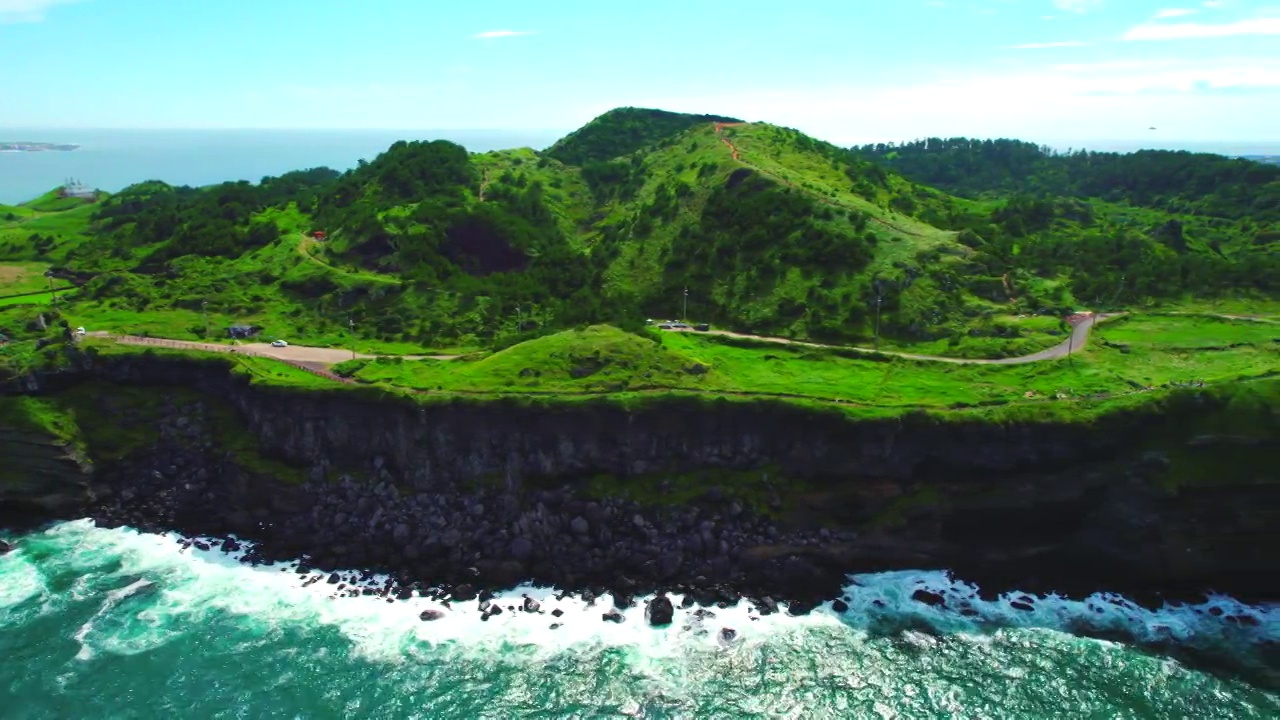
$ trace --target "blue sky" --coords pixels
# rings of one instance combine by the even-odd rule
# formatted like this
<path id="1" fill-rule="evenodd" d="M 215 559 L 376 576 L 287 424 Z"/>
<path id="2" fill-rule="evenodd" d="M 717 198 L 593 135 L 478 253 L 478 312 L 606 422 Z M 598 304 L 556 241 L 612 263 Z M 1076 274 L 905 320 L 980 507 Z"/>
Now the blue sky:
<path id="1" fill-rule="evenodd" d="M 837 142 L 896 140 L 932 135 L 1009 136 L 1048 141 L 1163 137 L 1189 141 L 1279 141 L 1280 125 L 1280 4 L 1246 0 L 651 0 L 488 0 L 474 3 L 401 0 L 0 0 L 0 127 L 572 129 L 613 106 L 632 105 L 724 114 L 788 125 Z"/>

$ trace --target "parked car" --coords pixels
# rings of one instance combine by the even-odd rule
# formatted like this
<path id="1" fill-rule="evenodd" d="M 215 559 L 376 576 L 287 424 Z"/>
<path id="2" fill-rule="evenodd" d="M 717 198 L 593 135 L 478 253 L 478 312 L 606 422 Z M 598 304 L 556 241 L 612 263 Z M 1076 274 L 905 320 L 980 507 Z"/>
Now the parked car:
<path id="1" fill-rule="evenodd" d="M 658 323 L 657 327 L 660 329 L 664 329 L 668 330 L 673 328 L 673 324 L 668 322 Z"/>
<path id="2" fill-rule="evenodd" d="M 271 347 L 288 347 L 288 342 L 281 340 L 276 340 L 271 343 Z"/>
<path id="3" fill-rule="evenodd" d="M 700 323 L 693 326 L 694 331 L 705 332 L 710 330 L 710 325 L 707 323 Z"/>
<path id="4" fill-rule="evenodd" d="M 675 322 L 671 324 L 672 329 L 688 329 L 691 327 L 687 323 L 681 322 Z"/>
<path id="5" fill-rule="evenodd" d="M 81 336 L 86 335 L 86 331 L 85 327 L 81 326 L 76 328 L 76 334 Z"/>

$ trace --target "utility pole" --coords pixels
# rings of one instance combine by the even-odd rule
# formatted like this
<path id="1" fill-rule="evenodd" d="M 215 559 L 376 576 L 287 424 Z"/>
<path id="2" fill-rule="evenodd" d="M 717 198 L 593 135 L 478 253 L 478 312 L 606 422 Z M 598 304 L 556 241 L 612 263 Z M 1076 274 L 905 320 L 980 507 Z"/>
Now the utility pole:
<path id="1" fill-rule="evenodd" d="M 688 296 L 689 292 L 687 286 L 684 289 L 682 317 L 682 322 L 687 322 L 687 310 Z"/>
<path id="2" fill-rule="evenodd" d="M 49 289 L 52 295 L 51 303 L 56 304 L 57 300 L 57 296 L 53 286 L 52 280 L 53 278 L 52 271 L 46 271 L 44 274 L 48 283 Z"/>
<path id="3" fill-rule="evenodd" d="M 209 340 L 209 323 L 207 313 L 207 300 L 202 299 L 201 304 L 202 312 L 202 316 L 204 324 L 204 339 Z"/>
<path id="4" fill-rule="evenodd" d="M 354 344 L 355 337 L 354 334 L 354 320 L 352 316 L 349 316 L 349 328 L 352 345 L 352 360 L 356 360 L 356 352 Z"/>

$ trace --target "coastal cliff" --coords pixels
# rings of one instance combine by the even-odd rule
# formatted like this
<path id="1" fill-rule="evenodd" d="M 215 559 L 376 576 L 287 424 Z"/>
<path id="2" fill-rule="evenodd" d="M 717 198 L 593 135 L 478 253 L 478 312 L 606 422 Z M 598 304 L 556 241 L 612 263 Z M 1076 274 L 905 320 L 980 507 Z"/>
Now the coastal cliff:
<path id="1" fill-rule="evenodd" d="M 222 361 L 124 355 L 86 360 L 77 371 L 26 385 L 73 416 L 89 461 L 50 474 L 41 470 L 42 493 L 65 480 L 56 502 L 33 505 L 31 488 L 6 480 L 3 503 L 55 517 L 91 515 L 104 523 L 255 538 L 264 557 L 304 556 L 317 567 L 358 567 L 390 571 L 403 581 L 474 590 L 532 580 L 559 585 L 635 592 L 680 586 L 714 597 L 735 592 L 816 602 L 839 591 L 846 573 L 903 568 L 946 568 L 988 586 L 1082 593 L 1105 588 L 1142 595 L 1187 596 L 1210 589 L 1247 596 L 1268 596 L 1277 561 L 1266 553 L 1280 520 L 1277 417 L 1271 405 L 1207 391 L 1185 391 L 1154 407 L 1107 415 L 1087 423 L 995 422 L 981 417 L 856 419 L 838 410 L 787 404 L 673 397 L 642 402 L 416 398 L 379 393 L 371 389 L 319 391 L 251 384 Z"/>

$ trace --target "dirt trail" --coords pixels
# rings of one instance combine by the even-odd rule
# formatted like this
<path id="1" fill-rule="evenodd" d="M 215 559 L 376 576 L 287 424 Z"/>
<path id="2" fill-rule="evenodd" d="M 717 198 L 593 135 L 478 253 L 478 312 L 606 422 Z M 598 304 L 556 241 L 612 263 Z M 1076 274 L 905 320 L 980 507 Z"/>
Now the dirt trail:
<path id="1" fill-rule="evenodd" d="M 724 127 L 732 127 L 744 125 L 745 123 L 739 122 L 729 123 L 717 122 L 715 125 L 715 131 L 720 140 L 729 148 L 733 160 L 741 162 L 739 151 L 733 143 L 724 135 L 722 131 Z"/>
<path id="2" fill-rule="evenodd" d="M 716 122 L 714 126 L 715 132 L 723 144 L 729 148 L 733 160 L 746 166 L 752 170 L 773 180 L 785 186 L 805 193 L 813 199 L 828 205 L 846 210 L 854 211 L 866 216 L 869 220 L 899 233 L 915 237 L 928 237 L 923 233 L 905 228 L 867 213 L 861 208 L 847 205 L 799 186 L 787 179 L 765 170 L 747 161 L 741 159 L 740 151 L 723 133 L 723 128 L 746 125 L 748 123 L 726 123 Z M 944 231 L 955 235 L 959 233 Z"/>
<path id="3" fill-rule="evenodd" d="M 296 248 L 300 255 L 310 262 L 336 273 L 373 282 L 378 282 L 398 285 L 402 283 L 399 279 L 349 271 L 330 264 L 311 254 L 311 249 L 318 241 L 313 237 L 304 232 L 298 234 L 299 240 Z"/>
<path id="4" fill-rule="evenodd" d="M 878 354 L 924 361 L 955 364 L 1006 365 L 1023 364 L 1060 358 L 1082 349 L 1086 346 L 1091 329 L 1097 323 L 1123 314 L 1123 313 L 1093 315 L 1086 314 L 1074 325 L 1070 337 L 1058 345 L 1039 352 L 1024 356 L 996 359 L 974 359 L 924 355 L 854 346 L 831 345 L 776 337 L 752 335 L 719 330 L 702 331 L 698 334 L 709 334 L 757 341 L 824 349 L 842 350 L 870 354 Z M 691 329 L 675 329 L 674 332 L 698 332 Z"/>

